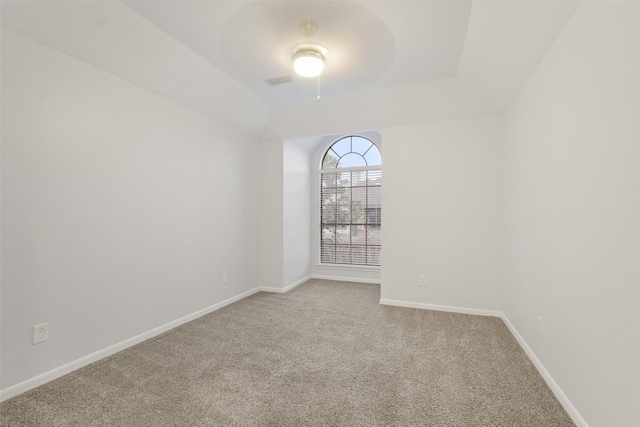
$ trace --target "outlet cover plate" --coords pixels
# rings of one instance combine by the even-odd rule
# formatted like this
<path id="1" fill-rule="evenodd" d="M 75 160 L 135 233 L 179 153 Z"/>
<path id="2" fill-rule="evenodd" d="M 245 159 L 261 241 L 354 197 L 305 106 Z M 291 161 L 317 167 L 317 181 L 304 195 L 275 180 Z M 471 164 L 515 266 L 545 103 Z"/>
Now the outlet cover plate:
<path id="1" fill-rule="evenodd" d="M 34 325 L 33 328 L 33 344 L 37 344 L 48 340 L 48 323 L 42 323 L 44 324 Z"/>

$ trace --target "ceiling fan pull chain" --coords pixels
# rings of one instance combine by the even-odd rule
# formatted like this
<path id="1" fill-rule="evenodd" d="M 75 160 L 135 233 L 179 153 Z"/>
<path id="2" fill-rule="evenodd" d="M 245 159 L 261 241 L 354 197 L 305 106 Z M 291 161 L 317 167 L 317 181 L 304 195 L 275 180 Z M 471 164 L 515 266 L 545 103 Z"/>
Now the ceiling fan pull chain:
<path id="1" fill-rule="evenodd" d="M 320 100 L 320 75 L 317 76 L 318 80 L 317 97 L 317 102 L 321 101 Z"/>

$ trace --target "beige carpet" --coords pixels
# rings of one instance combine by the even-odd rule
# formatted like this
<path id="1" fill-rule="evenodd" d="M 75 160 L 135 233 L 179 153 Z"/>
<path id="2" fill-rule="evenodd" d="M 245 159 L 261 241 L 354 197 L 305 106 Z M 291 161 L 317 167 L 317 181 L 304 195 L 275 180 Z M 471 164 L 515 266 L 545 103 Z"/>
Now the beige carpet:
<path id="1" fill-rule="evenodd" d="M 561 426 L 574 425 L 545 383 L 500 319 L 378 305 L 379 285 L 312 280 L 285 294 L 259 293 L 10 400 L 0 404 L 0 426 L 418 426 Z"/>

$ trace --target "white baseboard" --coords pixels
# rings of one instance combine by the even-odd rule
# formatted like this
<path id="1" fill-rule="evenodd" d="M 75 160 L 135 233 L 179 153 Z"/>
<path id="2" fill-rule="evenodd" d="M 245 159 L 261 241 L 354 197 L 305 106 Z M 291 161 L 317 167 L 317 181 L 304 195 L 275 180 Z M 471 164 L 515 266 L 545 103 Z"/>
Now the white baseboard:
<path id="1" fill-rule="evenodd" d="M 271 287 L 267 286 L 259 286 L 257 289 L 258 291 L 274 293 L 285 293 L 285 292 L 284 288 Z"/>
<path id="2" fill-rule="evenodd" d="M 498 311 L 479 309 L 449 306 L 404 301 L 384 299 L 380 299 L 379 303 L 383 305 L 395 306 L 413 308 L 432 310 L 457 313 L 497 317 L 502 317 L 502 313 Z"/>
<path id="3" fill-rule="evenodd" d="M 72 372 L 87 365 L 126 349 L 146 340 L 212 312 L 258 292 L 259 287 L 220 302 L 208 307 L 128 339 L 66 364 L 25 381 L 2 390 L 0 390 L 0 402 L 4 401 L 18 395 Z"/>
<path id="4" fill-rule="evenodd" d="M 560 403 L 576 425 L 578 427 L 588 427 L 587 423 L 573 405 L 535 354 L 504 313 L 502 313 L 501 318 L 526 354 L 535 366 Z"/>
<path id="5" fill-rule="evenodd" d="M 301 279 L 300 279 L 297 281 L 288 285 L 284 288 L 284 292 L 287 292 L 292 289 L 311 279 L 311 276 L 309 275 Z"/>
<path id="6" fill-rule="evenodd" d="M 258 287 L 257 290 L 260 291 L 278 293 L 285 293 L 305 282 L 309 280 L 312 276 L 307 276 L 294 282 L 282 288 L 263 286 Z"/>
<path id="7" fill-rule="evenodd" d="M 381 283 L 380 279 L 369 279 L 349 277 L 334 276 L 326 275 L 321 275 L 313 274 L 309 277 L 312 279 L 330 280 L 337 281 L 342 281 L 362 283 L 379 284 Z"/>

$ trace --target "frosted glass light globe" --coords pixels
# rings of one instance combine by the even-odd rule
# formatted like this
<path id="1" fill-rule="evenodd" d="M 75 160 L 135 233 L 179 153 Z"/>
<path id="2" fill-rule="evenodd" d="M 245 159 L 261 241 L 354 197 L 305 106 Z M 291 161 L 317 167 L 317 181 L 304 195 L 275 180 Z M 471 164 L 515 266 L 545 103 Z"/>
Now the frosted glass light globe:
<path id="1" fill-rule="evenodd" d="M 311 50 L 299 50 L 294 56 L 294 68 L 297 74 L 304 77 L 315 77 L 322 73 L 324 66 L 324 57 L 318 52 Z"/>

